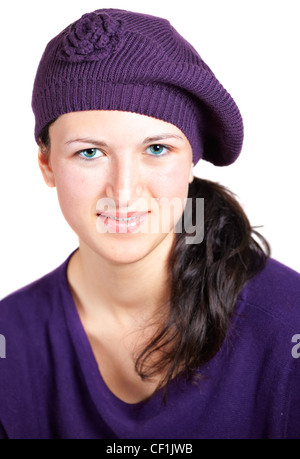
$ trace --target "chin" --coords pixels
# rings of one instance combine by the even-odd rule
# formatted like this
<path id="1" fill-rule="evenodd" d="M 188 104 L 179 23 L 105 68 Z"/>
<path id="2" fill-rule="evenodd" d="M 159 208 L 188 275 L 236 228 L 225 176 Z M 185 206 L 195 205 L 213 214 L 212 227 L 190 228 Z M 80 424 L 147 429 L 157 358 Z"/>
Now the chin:
<path id="1" fill-rule="evenodd" d="M 157 257 L 163 253 L 169 253 L 173 239 L 173 234 L 169 233 L 170 234 L 152 234 L 110 235 L 106 235 L 91 244 L 88 244 L 96 255 L 110 263 L 116 265 L 123 265 L 136 263 L 151 256 Z"/>

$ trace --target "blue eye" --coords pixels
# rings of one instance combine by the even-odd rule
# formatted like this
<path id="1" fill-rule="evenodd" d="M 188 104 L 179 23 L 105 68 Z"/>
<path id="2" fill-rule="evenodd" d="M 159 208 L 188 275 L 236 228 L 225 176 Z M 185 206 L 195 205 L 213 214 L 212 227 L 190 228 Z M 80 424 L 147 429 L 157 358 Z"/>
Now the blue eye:
<path id="1" fill-rule="evenodd" d="M 149 152 L 150 155 L 155 156 L 161 156 L 166 155 L 169 149 L 166 147 L 162 145 L 158 144 L 154 145 L 152 145 L 148 147 L 146 151 Z"/>
<path id="2" fill-rule="evenodd" d="M 95 159 L 101 156 L 103 156 L 103 154 L 99 149 L 95 148 L 88 148 L 90 149 L 83 150 L 77 154 L 81 157 L 81 158 L 86 160 Z"/>

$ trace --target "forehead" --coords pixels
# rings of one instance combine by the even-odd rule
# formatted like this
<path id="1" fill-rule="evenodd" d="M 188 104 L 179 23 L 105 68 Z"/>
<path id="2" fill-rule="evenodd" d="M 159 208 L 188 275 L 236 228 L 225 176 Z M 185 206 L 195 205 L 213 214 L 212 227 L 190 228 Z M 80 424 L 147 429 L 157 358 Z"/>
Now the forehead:
<path id="1" fill-rule="evenodd" d="M 98 110 L 94 111 L 89 111 L 73 112 L 62 115 L 50 126 L 50 135 L 67 137 L 76 135 L 81 136 L 88 136 L 97 134 L 101 136 L 128 139 L 144 139 L 145 137 L 169 134 L 181 141 L 188 142 L 184 133 L 176 126 L 170 123 L 148 116 L 135 113 L 119 111 L 111 111 Z"/>

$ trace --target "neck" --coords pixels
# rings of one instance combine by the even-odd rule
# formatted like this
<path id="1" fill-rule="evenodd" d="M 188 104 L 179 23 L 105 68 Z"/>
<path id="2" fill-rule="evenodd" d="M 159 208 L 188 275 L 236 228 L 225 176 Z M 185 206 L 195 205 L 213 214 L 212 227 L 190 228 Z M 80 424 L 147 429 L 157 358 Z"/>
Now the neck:
<path id="1" fill-rule="evenodd" d="M 79 312 L 86 317 L 95 318 L 100 314 L 108 314 L 119 322 L 134 321 L 141 319 L 146 320 L 153 316 L 168 299 L 168 259 L 173 239 L 170 235 L 165 242 L 164 247 L 158 247 L 142 259 L 130 264 L 117 264 L 105 259 L 81 241 L 79 249 L 71 258 L 68 269 L 68 277 Z"/>

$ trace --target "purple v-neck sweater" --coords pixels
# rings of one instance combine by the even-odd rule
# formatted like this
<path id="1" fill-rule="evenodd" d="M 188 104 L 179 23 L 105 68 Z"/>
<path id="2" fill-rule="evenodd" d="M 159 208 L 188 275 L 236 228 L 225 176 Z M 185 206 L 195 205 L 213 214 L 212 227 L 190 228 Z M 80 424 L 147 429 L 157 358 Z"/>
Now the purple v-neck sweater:
<path id="1" fill-rule="evenodd" d="M 276 438 L 300 438 L 300 275 L 271 258 L 265 269 L 246 285 L 239 298 L 230 329 L 222 349 L 202 370 L 206 377 L 197 386 L 181 381 L 171 384 L 167 404 L 162 405 L 162 390 L 145 402 L 130 405 L 117 398 L 108 388 L 102 378 L 87 337 L 80 320 L 67 282 L 66 271 L 69 257 L 59 268 L 37 281 L 5 298 L 0 305 L 0 438 L 51 439 L 57 438 L 116 439 Z"/>

